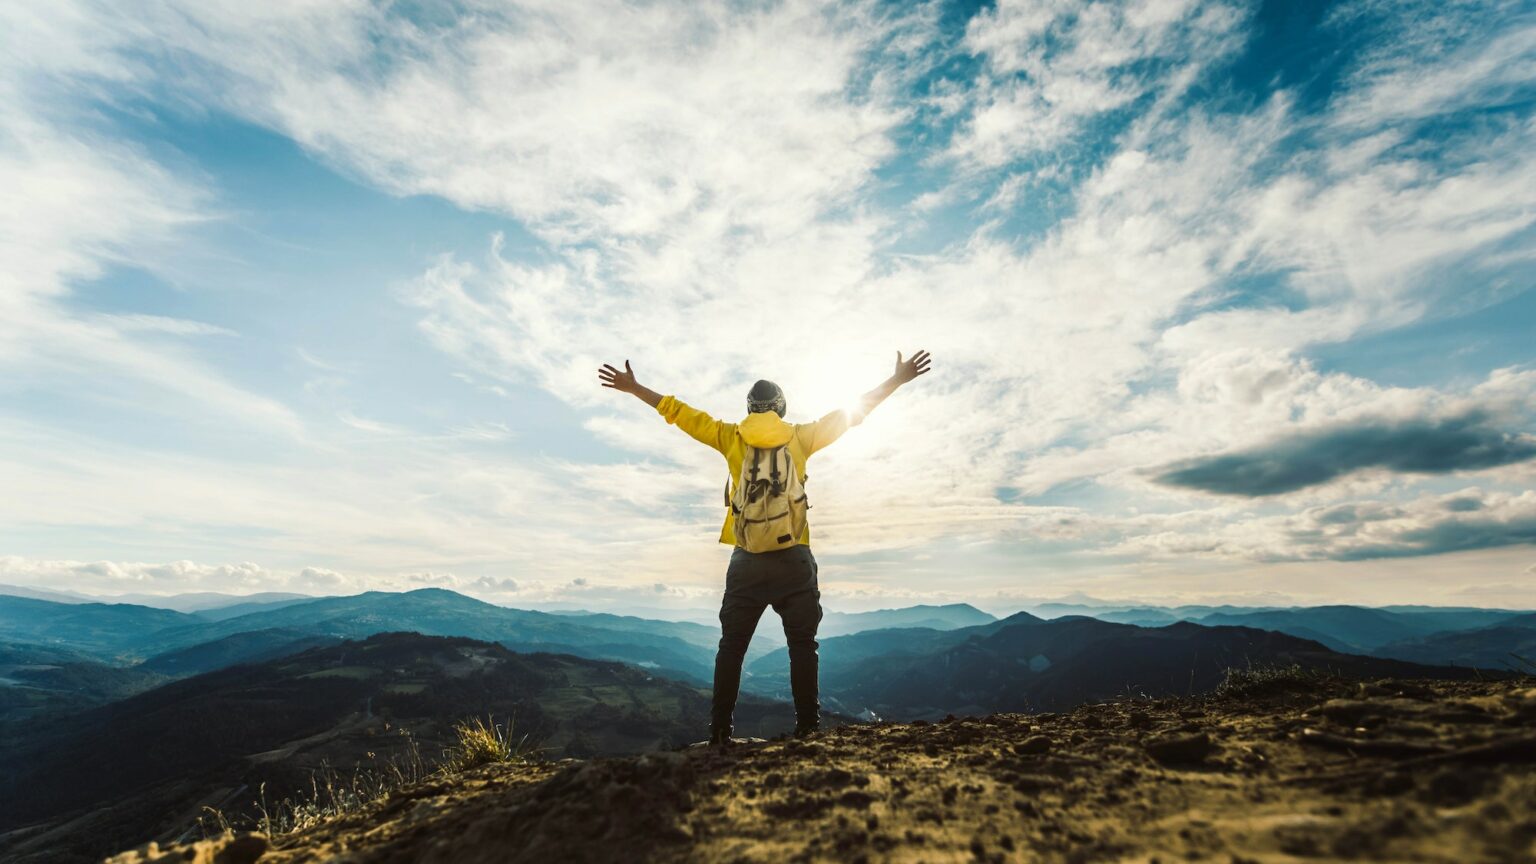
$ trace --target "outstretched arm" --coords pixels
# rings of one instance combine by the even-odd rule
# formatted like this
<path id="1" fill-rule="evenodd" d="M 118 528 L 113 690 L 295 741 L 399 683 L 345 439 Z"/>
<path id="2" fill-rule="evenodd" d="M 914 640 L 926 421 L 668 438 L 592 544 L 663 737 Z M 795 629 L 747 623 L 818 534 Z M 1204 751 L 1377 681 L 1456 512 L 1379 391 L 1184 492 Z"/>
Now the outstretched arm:
<path id="1" fill-rule="evenodd" d="M 626 358 L 624 370 L 620 370 L 608 364 L 604 364 L 598 371 L 601 386 L 632 394 L 654 408 L 659 405 L 663 397 L 654 391 L 640 384 L 636 379 L 628 360 Z"/>
<path id="2" fill-rule="evenodd" d="M 721 422 L 703 411 L 691 407 L 672 396 L 664 396 L 638 383 L 627 359 L 623 371 L 605 363 L 597 372 L 602 386 L 632 394 L 656 410 L 669 424 L 674 425 L 695 439 L 725 454 L 735 435 L 735 425 Z"/>
<path id="3" fill-rule="evenodd" d="M 858 412 L 861 417 L 869 413 L 902 385 L 929 371 L 930 355 L 927 351 L 919 349 L 910 359 L 904 360 L 901 351 L 897 352 L 896 364 L 894 373 L 877 387 L 862 396 L 858 404 Z"/>

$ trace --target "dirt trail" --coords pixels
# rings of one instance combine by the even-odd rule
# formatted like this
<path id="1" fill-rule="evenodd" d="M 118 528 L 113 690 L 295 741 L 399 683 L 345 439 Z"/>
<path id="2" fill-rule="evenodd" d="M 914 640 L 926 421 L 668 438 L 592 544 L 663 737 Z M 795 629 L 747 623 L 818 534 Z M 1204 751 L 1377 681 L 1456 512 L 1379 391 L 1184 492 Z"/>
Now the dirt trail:
<path id="1" fill-rule="evenodd" d="M 370 810 L 326 824 L 266 849 L 259 838 L 176 849 L 177 861 L 279 864 L 336 860 L 357 862 L 750 861 L 1365 861 L 1536 862 L 1536 690 L 1528 682 L 1314 682 L 1275 693 L 1188 700 L 1122 701 L 1055 715 L 1003 715 L 911 724 L 843 727 L 806 741 L 767 742 L 719 752 L 701 749 L 581 763 L 490 768 L 398 793 Z M 117 858 L 122 864 L 157 860 L 146 850 Z"/>

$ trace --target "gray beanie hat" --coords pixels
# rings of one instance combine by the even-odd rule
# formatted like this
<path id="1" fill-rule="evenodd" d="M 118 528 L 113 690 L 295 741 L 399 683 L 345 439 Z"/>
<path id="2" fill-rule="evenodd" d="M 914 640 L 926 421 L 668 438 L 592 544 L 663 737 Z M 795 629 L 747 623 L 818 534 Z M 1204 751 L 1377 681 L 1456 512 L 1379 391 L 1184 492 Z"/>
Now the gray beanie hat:
<path id="1" fill-rule="evenodd" d="M 761 413 L 772 411 L 782 418 L 786 411 L 786 400 L 782 390 L 776 383 L 766 380 L 759 380 L 754 385 L 748 395 L 748 413 Z"/>

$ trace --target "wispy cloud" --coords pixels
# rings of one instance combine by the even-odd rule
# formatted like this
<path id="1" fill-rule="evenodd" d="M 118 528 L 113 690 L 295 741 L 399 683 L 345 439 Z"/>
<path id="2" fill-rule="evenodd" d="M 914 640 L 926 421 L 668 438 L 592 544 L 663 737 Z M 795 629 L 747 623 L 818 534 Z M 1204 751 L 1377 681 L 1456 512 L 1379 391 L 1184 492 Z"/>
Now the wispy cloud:
<path id="1" fill-rule="evenodd" d="M 1166 519 L 1146 518 L 1145 523 L 1161 522 L 1171 530 L 1157 532 L 1142 530 L 1113 548 L 1116 553 L 1161 556 L 1210 556 L 1265 562 L 1333 560 L 1348 561 L 1426 556 L 1531 544 L 1536 531 L 1536 495 L 1528 491 L 1517 494 L 1490 492 L 1474 487 L 1443 495 L 1426 495 L 1398 503 L 1369 500 L 1311 507 L 1294 514 L 1226 521 L 1205 513 L 1189 513 Z"/>
<path id="2" fill-rule="evenodd" d="M 1004 2 L 979 12 L 966 26 L 965 48 L 983 60 L 983 67 L 969 96 L 970 106 L 948 152 L 951 157 L 982 167 L 994 167 L 1035 156 L 1046 150 L 1072 145 L 1087 124 L 1108 113 L 1132 107 L 1151 97 L 1161 107 L 1171 104 L 1199 77 L 1203 67 L 1240 47 L 1239 27 L 1245 17 L 1239 5 L 1195 0 L 1144 3 Z"/>
<path id="3" fill-rule="evenodd" d="M 231 335 L 227 329 L 207 323 L 140 314 L 99 315 L 81 311 L 69 303 L 76 286 L 119 266 L 156 271 L 158 258 L 183 238 L 186 230 L 207 218 L 208 191 L 198 180 L 173 173 L 140 149 L 79 121 L 80 102 L 67 84 L 118 82 L 132 77 L 131 66 L 113 51 L 120 46 L 109 28 L 96 28 L 87 9 L 64 4 L 47 4 L 1 13 L 0 70 L 0 184 L 8 190 L 0 209 L 0 261 L 4 261 L 0 305 L 0 394 L 54 387 L 111 402 L 126 398 L 125 388 L 149 393 L 148 403 L 163 394 L 196 400 L 242 422 L 266 424 L 295 433 L 299 422 L 287 407 L 230 382 L 180 346 L 153 338 L 158 334 Z"/>
<path id="4" fill-rule="evenodd" d="M 216 419 L 217 433 L 175 456 L 113 437 L 56 435 L 49 417 L 20 411 L 5 426 L 13 532 L 72 527 L 103 547 L 130 532 L 157 549 L 200 545 L 195 553 L 42 555 L 46 558 L 257 560 L 291 575 L 309 567 L 361 581 L 417 575 L 492 592 L 580 592 L 573 581 L 621 568 L 635 591 L 707 585 L 721 462 L 635 403 L 616 403 L 590 379 L 597 363 L 630 357 L 646 382 L 734 420 L 749 382 L 764 375 L 785 384 L 795 420 L 833 409 L 885 377 L 895 348 L 933 350 L 937 371 L 875 413 L 814 467 L 815 536 L 860 581 L 887 574 L 909 593 L 933 575 L 911 561 L 859 569 L 858 555 L 947 549 L 991 591 L 1038 557 L 1088 572 L 1116 554 L 1220 562 L 1365 559 L 1521 544 L 1536 372 L 1509 359 L 1453 381 L 1409 373 L 1390 383 L 1320 357 L 1322 350 L 1479 309 L 1526 290 L 1536 205 L 1530 18 L 1513 4 L 1345 4 L 1314 35 L 1336 41 L 1331 92 L 1309 93 L 1317 68 L 1236 81 L 1230 71 L 1265 34 L 1261 8 L 1224 2 L 996 3 L 957 23 L 941 7 L 786 0 L 734 11 L 685 3 L 506 4 L 420 17 L 407 7 L 348 4 L 191 4 L 165 0 L 128 11 L 90 3 L 54 3 L 34 16 L 2 12 L 0 179 L 27 205 L 1 209 L 0 394 L 35 399 L 39 387 L 135 416 Z M 113 101 L 235 118 L 293 141 L 316 161 L 389 196 L 428 196 L 502 221 L 505 232 L 423 250 L 424 265 L 357 299 L 410 316 L 453 375 L 517 413 L 531 389 L 568 414 L 569 428 L 532 441 L 497 417 L 402 405 L 382 382 L 421 370 L 370 365 L 269 321 L 302 319 L 305 298 L 271 294 L 283 311 L 254 324 L 88 306 L 81 287 L 122 267 L 156 273 L 164 250 L 194 244 L 226 191 L 94 115 Z M 310 384 L 282 394 L 220 361 L 264 338 L 301 364 Z M 1476 509 L 1441 501 L 1447 474 L 1477 471 Z M 543 445 L 578 436 L 605 450 L 542 454 Z M 257 437 L 259 457 L 217 451 L 233 435 Z M 763 307 L 783 311 L 784 327 L 744 326 Z"/>

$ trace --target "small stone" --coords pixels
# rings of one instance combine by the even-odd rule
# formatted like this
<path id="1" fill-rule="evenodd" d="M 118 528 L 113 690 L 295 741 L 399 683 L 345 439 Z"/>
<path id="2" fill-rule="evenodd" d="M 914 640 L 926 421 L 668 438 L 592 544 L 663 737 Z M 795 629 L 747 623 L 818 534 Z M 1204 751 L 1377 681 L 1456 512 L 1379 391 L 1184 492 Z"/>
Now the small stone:
<path id="1" fill-rule="evenodd" d="M 1147 740 L 1144 744 L 1146 750 L 1154 759 L 1165 764 L 1196 763 L 1203 761 L 1213 748 L 1210 738 L 1204 733 L 1165 735 Z"/>
<path id="2" fill-rule="evenodd" d="M 861 791 L 851 790 L 841 795 L 837 802 L 843 806 L 865 810 L 876 800 L 872 795 Z M 875 820 L 875 824 L 869 826 L 869 830 L 874 830 L 879 824 Z"/>
<path id="3" fill-rule="evenodd" d="M 1041 735 L 1034 735 L 1013 746 L 1013 752 L 1018 755 L 1044 754 L 1051 750 L 1053 741 L 1048 737 Z"/>
<path id="4" fill-rule="evenodd" d="M 266 853 L 269 843 L 265 836 L 253 833 L 226 833 L 221 836 L 184 845 L 162 848 L 153 842 L 105 860 L 105 864 L 187 864 L 251 864 Z"/>

